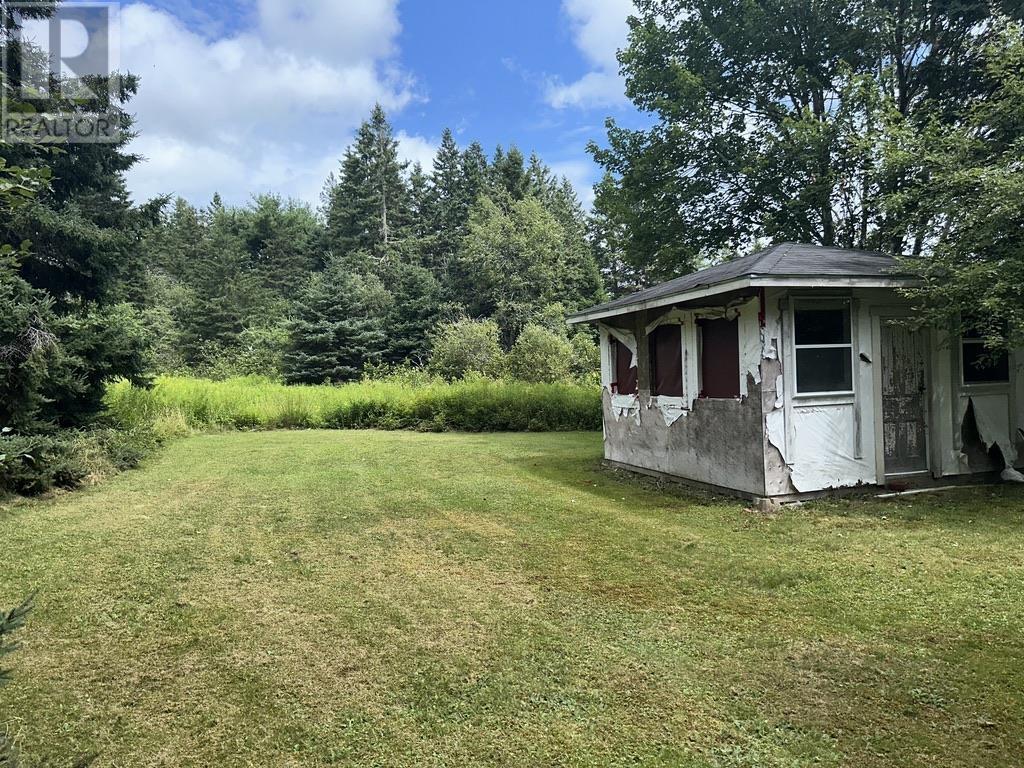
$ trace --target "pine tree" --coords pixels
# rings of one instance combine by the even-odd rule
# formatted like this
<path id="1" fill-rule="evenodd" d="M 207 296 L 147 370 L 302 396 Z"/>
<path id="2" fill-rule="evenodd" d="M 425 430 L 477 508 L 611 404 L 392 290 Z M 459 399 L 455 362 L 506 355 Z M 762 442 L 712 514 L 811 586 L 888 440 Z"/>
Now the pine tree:
<path id="1" fill-rule="evenodd" d="M 466 212 L 466 220 L 468 220 L 468 212 L 476 203 L 481 194 L 486 191 L 488 183 L 489 167 L 485 152 L 479 142 L 473 141 L 462 154 L 462 174 L 463 184 L 461 192 L 461 203 Z"/>
<path id="2" fill-rule="evenodd" d="M 441 286 L 430 270 L 410 264 L 397 263 L 390 265 L 382 276 L 385 285 L 393 298 L 393 304 L 387 318 L 387 330 L 382 361 L 392 364 L 409 362 L 420 364 L 425 363 L 429 346 L 429 337 L 440 317 L 442 302 Z"/>
<path id="3" fill-rule="evenodd" d="M 188 278 L 193 292 L 178 318 L 182 331 L 182 342 L 188 361 L 197 361 L 208 353 L 209 345 L 223 348 L 233 344 L 250 320 L 261 315 L 269 302 L 266 290 L 261 287 L 258 277 L 252 269 L 241 237 L 237 234 L 233 213 L 216 197 L 205 215 L 208 223 L 200 247 L 199 258 L 190 266 Z"/>
<path id="4" fill-rule="evenodd" d="M 432 216 L 432 200 L 434 192 L 431 183 L 431 178 L 424 172 L 420 162 L 415 162 L 409 176 L 409 207 L 407 236 L 417 238 L 426 236 L 434 231 Z"/>
<path id="5" fill-rule="evenodd" d="M 547 165 L 542 162 L 538 155 L 534 151 L 530 157 L 527 172 L 528 181 L 527 186 L 528 193 L 541 199 L 546 200 L 557 183 Z"/>
<path id="6" fill-rule="evenodd" d="M 323 273 L 314 274 L 293 305 L 293 315 L 288 324 L 289 344 L 283 360 L 284 378 L 290 384 L 307 384 L 350 381 L 359 378 L 365 365 L 379 360 L 384 343 L 383 318 L 387 311 L 389 297 L 376 277 L 352 274 L 344 260 L 335 258 Z"/>
<path id="7" fill-rule="evenodd" d="M 525 165 L 524 157 L 516 146 L 512 145 L 506 154 L 499 145 L 496 151 L 490 170 L 490 177 L 491 187 L 497 195 L 505 194 L 513 201 L 522 200 L 528 192 L 530 181 Z"/>
<path id="8" fill-rule="evenodd" d="M 252 269 L 268 291 L 283 299 L 290 299 L 300 290 L 317 264 L 318 258 L 316 245 L 320 235 L 318 223 L 310 208 L 292 201 L 285 202 L 273 195 L 260 195 L 245 209 L 239 212 L 236 223 Z"/>
<path id="9" fill-rule="evenodd" d="M 461 154 L 450 129 L 446 128 L 443 132 L 441 144 L 434 159 L 432 175 L 433 187 L 433 196 L 432 201 L 435 227 L 444 240 L 449 241 L 455 236 L 463 225 L 467 214 L 469 202 L 465 198 L 465 171 Z"/>
<path id="10" fill-rule="evenodd" d="M 364 122 L 358 131 L 355 143 L 347 149 L 342 161 L 340 176 L 335 186 L 328 193 L 329 200 L 327 214 L 328 231 L 327 240 L 330 247 L 338 255 L 366 252 L 380 258 L 384 248 L 402 236 L 409 221 L 409 191 L 405 178 L 407 164 L 398 159 L 398 144 L 383 109 L 377 104 L 369 121 Z"/>

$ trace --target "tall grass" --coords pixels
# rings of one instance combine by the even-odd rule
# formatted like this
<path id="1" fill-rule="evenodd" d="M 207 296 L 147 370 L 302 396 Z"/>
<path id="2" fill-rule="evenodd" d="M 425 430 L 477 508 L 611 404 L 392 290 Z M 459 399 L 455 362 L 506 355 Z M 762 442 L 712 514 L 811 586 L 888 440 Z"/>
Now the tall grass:
<path id="1" fill-rule="evenodd" d="M 113 420 L 122 427 L 153 424 L 163 436 L 213 429 L 255 430 L 325 428 L 350 429 L 370 428 L 433 431 L 549 431 L 596 430 L 601 428 L 600 390 L 596 387 L 572 384 L 529 384 L 507 381 L 478 380 L 453 383 L 431 382 L 373 381 L 334 386 L 287 386 L 266 379 L 250 377 L 216 382 L 193 378 L 160 377 L 151 389 L 139 389 L 123 381 L 110 386 L 106 402 Z"/>

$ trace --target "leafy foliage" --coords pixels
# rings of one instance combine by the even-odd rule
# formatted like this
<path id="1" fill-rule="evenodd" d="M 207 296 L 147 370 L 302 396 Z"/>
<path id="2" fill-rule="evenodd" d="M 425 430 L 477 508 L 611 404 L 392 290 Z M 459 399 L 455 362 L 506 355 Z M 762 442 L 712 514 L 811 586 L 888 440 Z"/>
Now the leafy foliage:
<path id="1" fill-rule="evenodd" d="M 916 217 L 929 222 L 923 257 L 904 259 L 904 266 L 921 277 L 923 285 L 907 292 L 918 304 L 920 321 L 959 332 L 966 323 L 982 334 L 990 350 L 1011 350 L 1024 345 L 1024 196 L 1024 35 L 1019 25 L 1003 23 L 997 38 L 982 47 L 987 87 L 984 97 L 976 98 L 967 106 L 963 122 L 952 127 L 933 121 L 918 132 L 900 124 L 891 151 L 892 164 L 906 174 L 913 173 L 921 182 L 910 191 L 886 199 L 895 213 L 916 212 Z"/>
<path id="2" fill-rule="evenodd" d="M 508 354 L 506 370 L 511 377 L 518 380 L 530 382 L 554 382 L 567 380 L 571 377 L 574 349 L 565 337 L 539 325 L 530 324 L 526 326 Z"/>
<path id="3" fill-rule="evenodd" d="M 760 238 L 919 253 L 926 238 L 926 216 L 905 210 L 897 213 L 882 201 L 917 185 L 916 177 L 895 171 L 885 160 L 887 115 L 894 112 L 911 127 L 956 121 L 964 104 L 986 92 L 977 43 L 992 36 L 993 5 L 981 1 L 914 4 L 824 2 L 813 5 L 719 0 L 640 0 L 630 26 L 629 46 L 620 55 L 629 97 L 657 120 L 649 130 L 630 130 L 609 122 L 607 147 L 590 146 L 593 154 L 609 173 L 598 189 L 596 203 L 605 246 L 614 250 L 602 261 L 626 265 L 646 282 L 690 271 L 710 259 L 755 245 Z M 1019 16 L 1020 5 L 1007 3 L 1004 10 Z"/>
<path id="4" fill-rule="evenodd" d="M 520 331 L 557 301 L 568 311 L 601 299 L 603 282 L 586 235 L 586 216 L 569 182 L 553 175 L 536 155 L 527 162 L 517 148 L 498 149 L 491 163 L 478 143 L 460 150 L 451 131 L 446 131 L 429 173 L 399 161 L 394 133 L 382 108 L 376 107 L 341 160 L 338 176 L 326 182 L 321 216 L 298 204 L 263 195 L 241 208 L 227 207 L 217 198 L 203 210 L 177 199 L 161 213 L 159 225 L 146 235 L 141 319 L 153 338 L 158 372 L 188 371 L 216 378 L 256 373 L 305 382 L 340 381 L 358 378 L 366 366 L 426 364 L 436 326 L 460 317 L 494 318 L 501 329 L 499 354 L 513 345 Z M 272 345 L 255 350 L 251 341 L 277 339 L 282 331 L 288 335 L 287 352 L 279 359 Z"/>
<path id="5" fill-rule="evenodd" d="M 433 337 L 429 370 L 447 380 L 462 379 L 472 375 L 483 376 L 498 376 L 504 369 L 504 353 L 499 342 L 499 326 L 492 320 L 461 319 L 439 327 Z"/>
<path id="6" fill-rule="evenodd" d="M 124 174 L 138 159 L 125 150 L 131 135 L 131 119 L 124 107 L 138 88 L 135 77 L 122 77 L 112 97 L 106 87 L 95 87 L 100 103 L 122 127 L 120 141 L 106 144 L 66 144 L 0 143 L 0 297 L 5 301 L 0 320 L 1 426 L 14 426 L 23 431 L 84 424 L 96 417 L 107 377 L 123 377 L 141 383 L 145 376 L 148 338 L 137 330 L 126 307 L 141 269 L 139 238 L 152 221 L 155 206 L 132 206 L 125 187 Z M 2 37 L 4 56 L 17 45 L 29 58 L 43 55 L 13 37 L 15 17 L 7 15 Z M 53 111 L 71 114 L 84 108 L 54 90 Z M 19 91 L 8 77 L 2 83 L 8 109 L 20 110 Z M 31 15 L 41 18 L 52 12 L 51 4 L 40 4 Z"/>

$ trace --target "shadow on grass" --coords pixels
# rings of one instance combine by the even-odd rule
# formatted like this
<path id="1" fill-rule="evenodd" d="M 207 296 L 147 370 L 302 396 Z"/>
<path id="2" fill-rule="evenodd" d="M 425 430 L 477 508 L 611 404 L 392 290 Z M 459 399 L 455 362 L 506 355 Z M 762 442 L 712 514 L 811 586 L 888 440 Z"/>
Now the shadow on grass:
<path id="1" fill-rule="evenodd" d="M 581 492 L 593 498 L 611 502 L 620 502 L 625 499 L 636 502 L 643 502 L 658 507 L 708 508 L 713 507 L 742 507 L 747 503 L 737 498 L 716 494 L 632 472 L 602 466 L 601 461 L 590 456 L 571 456 L 550 455 L 528 457 L 509 461 L 519 473 Z"/>
<path id="2" fill-rule="evenodd" d="M 867 496 L 816 500 L 797 508 L 809 514 L 830 517 L 887 519 L 906 522 L 958 527 L 969 526 L 1012 527 L 1016 533 L 1024 530 L 1024 487 L 1004 484 L 995 484 L 885 499 Z"/>

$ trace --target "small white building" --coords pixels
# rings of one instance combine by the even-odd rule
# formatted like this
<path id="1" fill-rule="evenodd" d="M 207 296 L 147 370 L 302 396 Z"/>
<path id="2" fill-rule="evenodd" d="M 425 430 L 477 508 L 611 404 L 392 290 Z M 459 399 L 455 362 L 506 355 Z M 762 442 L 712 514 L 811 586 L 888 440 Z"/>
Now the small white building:
<path id="1" fill-rule="evenodd" d="M 570 323 L 597 323 L 601 334 L 605 457 L 611 465 L 674 478 L 751 498 L 794 499 L 832 490 L 862 486 L 901 487 L 972 474 L 998 475 L 1024 459 L 1024 350 L 987 364 L 980 339 L 951 337 L 940 330 L 913 328 L 911 307 L 897 290 L 909 280 L 897 275 L 895 259 L 876 253 L 785 243 L 577 313 Z"/>

